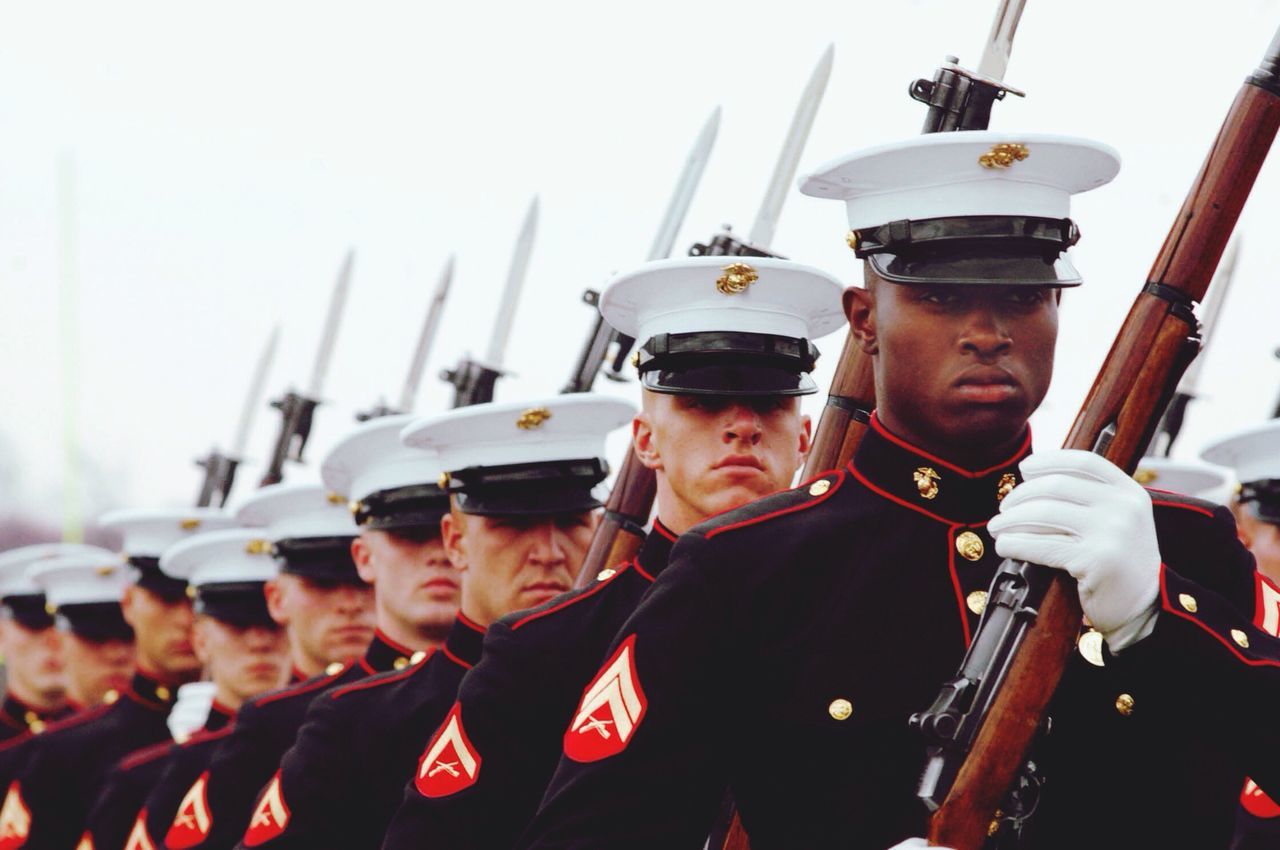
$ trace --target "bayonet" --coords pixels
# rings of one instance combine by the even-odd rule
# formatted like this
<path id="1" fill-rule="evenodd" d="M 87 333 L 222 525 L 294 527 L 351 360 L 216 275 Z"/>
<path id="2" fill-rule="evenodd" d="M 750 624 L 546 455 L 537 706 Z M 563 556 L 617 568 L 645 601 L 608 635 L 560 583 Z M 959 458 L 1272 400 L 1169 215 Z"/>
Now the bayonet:
<path id="1" fill-rule="evenodd" d="M 694 243 L 688 254 L 695 256 L 779 256 L 770 250 L 780 212 L 794 180 L 796 171 L 830 75 L 835 45 L 828 45 L 809 79 L 793 117 L 789 130 L 769 181 L 763 202 L 746 241 L 737 238 L 728 224 L 707 243 Z"/>
<path id="2" fill-rule="evenodd" d="M 255 367 L 249 390 L 244 402 L 229 454 L 224 454 L 215 447 L 205 458 L 195 461 L 206 472 L 196 503 L 198 507 L 207 507 L 217 502 L 218 507 L 225 505 L 229 496 L 239 464 L 242 462 L 255 415 L 264 395 L 266 379 L 273 363 L 278 344 L 280 329 L 278 323 L 273 329 Z"/>
<path id="3" fill-rule="evenodd" d="M 1003 80 L 1011 52 L 1012 43 L 1026 0 L 1001 0 L 977 72 L 961 67 L 957 57 L 948 55 L 931 80 L 917 79 L 908 90 L 912 98 L 930 107 L 923 128 L 923 133 L 988 129 L 992 104 L 1008 95 L 1025 96 L 1023 92 L 1005 84 Z"/>
<path id="4" fill-rule="evenodd" d="M 485 360 L 480 362 L 466 354 L 454 369 L 442 371 L 441 377 L 455 387 L 454 408 L 492 401 L 497 378 L 503 374 L 502 363 L 515 312 L 526 274 L 536 230 L 538 215 L 538 199 L 535 195 L 530 205 L 515 247 L 502 299 Z"/>
<path id="5" fill-rule="evenodd" d="M 680 228 L 686 216 L 696 189 L 702 177 L 718 132 L 721 111 L 718 105 L 706 120 L 688 155 L 645 261 L 662 259 L 669 256 Z M 570 379 L 562 391 L 568 393 L 590 391 L 603 362 L 610 359 L 610 367 L 603 372 L 606 377 L 618 381 L 625 380 L 621 373 L 634 342 L 633 338 L 620 334 L 606 323 L 598 310 L 599 291 L 587 289 L 582 300 L 593 308 L 595 320 L 586 345 L 575 366 Z"/>
<path id="6" fill-rule="evenodd" d="M 766 250 L 773 240 L 781 210 L 792 188 L 799 162 L 827 85 L 833 64 L 834 44 L 830 44 L 823 53 L 808 82 L 794 115 L 757 216 L 748 236 L 749 244 Z"/>
<path id="7" fill-rule="evenodd" d="M 307 394 L 303 395 L 290 388 L 282 397 L 271 402 L 271 406 L 281 411 L 282 423 L 269 463 L 260 482 L 260 486 L 278 483 L 283 479 L 283 469 L 285 461 L 303 462 L 303 452 L 311 430 L 315 407 L 319 404 L 346 299 L 352 272 L 354 253 L 353 248 L 345 255 L 331 298 Z"/>

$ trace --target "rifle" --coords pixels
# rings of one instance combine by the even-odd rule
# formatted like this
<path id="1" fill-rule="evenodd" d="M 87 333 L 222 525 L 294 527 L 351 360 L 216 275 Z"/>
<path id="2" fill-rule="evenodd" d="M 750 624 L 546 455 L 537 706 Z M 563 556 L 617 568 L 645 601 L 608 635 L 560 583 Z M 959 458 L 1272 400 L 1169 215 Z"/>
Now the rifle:
<path id="1" fill-rule="evenodd" d="M 706 244 L 696 244 L 688 251 L 692 255 L 776 256 L 765 247 L 772 236 L 829 77 L 833 58 L 834 46 L 828 46 L 811 75 L 794 115 L 748 241 L 742 242 L 731 235 L 728 227 Z M 576 584 L 581 586 L 593 581 L 601 570 L 614 568 L 635 556 L 646 536 L 645 531 L 656 495 L 656 475 L 636 458 L 633 450 L 629 450 L 605 506 L 605 514 L 586 555 Z"/>
<path id="2" fill-rule="evenodd" d="M 271 406 L 281 412 L 282 421 L 269 464 L 260 481 L 261 487 L 282 481 L 285 460 L 303 463 L 303 452 L 311 430 L 314 411 L 320 402 L 321 393 L 334 346 L 350 283 L 355 251 L 349 250 L 344 259 L 332 295 L 308 390 L 304 395 L 291 388 L 282 397 L 271 402 Z"/>
<path id="3" fill-rule="evenodd" d="M 931 843 L 967 850 L 979 849 L 997 823 L 992 819 L 1024 764 L 1028 750 L 1072 650 L 1083 619 L 1074 580 L 1060 572 L 1024 563 L 1004 562 L 992 583 L 987 608 L 957 677 L 946 684 L 931 709 L 912 717 L 912 725 L 929 735 L 932 744 L 919 794 L 934 812 L 929 833 Z M 1092 448 L 1131 473 L 1184 369 L 1200 346 L 1193 304 L 1201 299 L 1280 126 L 1280 34 L 1278 30 L 1260 65 L 1241 87 L 1134 304 L 1066 440 L 1067 448 Z"/>
<path id="4" fill-rule="evenodd" d="M 454 369 L 441 371 L 440 378 L 454 386 L 455 392 L 451 407 L 458 408 L 492 401 L 497 378 L 503 375 L 502 363 L 516 308 L 527 270 L 538 221 L 539 200 L 535 195 L 530 204 L 517 240 L 499 310 L 490 339 L 489 347 L 484 361 L 478 361 L 465 354 Z"/>
<path id="5" fill-rule="evenodd" d="M 652 261 L 668 257 L 706 166 L 719 126 L 720 108 L 716 107 L 706 121 L 686 159 L 685 164 L 646 259 Z M 594 324 L 563 393 L 589 392 L 606 358 L 611 362 L 604 377 L 616 381 L 623 381 L 622 370 L 635 340 L 610 328 L 598 312 L 599 292 L 588 288 L 582 296 L 584 302 L 592 307 L 595 313 Z"/>
<path id="6" fill-rule="evenodd" d="M 440 276 L 419 336 L 397 407 L 391 407 L 381 401 L 371 409 L 356 414 L 356 420 L 362 422 L 384 416 L 412 412 L 424 365 L 436 333 L 452 278 L 455 258 L 450 255 Z"/>
<path id="7" fill-rule="evenodd" d="M 1204 303 L 1204 317 L 1201 323 L 1201 337 L 1200 354 L 1188 367 L 1159 421 L 1154 435 L 1143 456 L 1169 456 L 1173 444 L 1180 433 L 1189 403 L 1195 398 L 1199 374 L 1204 362 L 1204 354 L 1212 337 L 1229 289 L 1233 281 L 1240 239 L 1236 238 L 1229 245 L 1209 287 L 1209 294 Z"/>

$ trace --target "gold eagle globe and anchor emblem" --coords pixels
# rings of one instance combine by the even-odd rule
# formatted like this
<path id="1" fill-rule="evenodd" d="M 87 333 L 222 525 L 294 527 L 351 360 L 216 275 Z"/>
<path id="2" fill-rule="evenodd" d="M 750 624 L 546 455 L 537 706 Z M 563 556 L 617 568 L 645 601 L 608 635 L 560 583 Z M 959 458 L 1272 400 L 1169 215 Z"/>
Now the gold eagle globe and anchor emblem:
<path id="1" fill-rule="evenodd" d="M 938 496 L 940 476 L 932 467 L 918 467 L 913 474 L 913 478 L 918 490 L 919 495 L 926 500 L 931 500 Z"/>
<path id="2" fill-rule="evenodd" d="M 757 272 L 751 265 L 743 263 L 733 263 L 722 268 L 723 274 L 716 280 L 716 287 L 719 292 L 726 295 L 739 294 L 746 291 L 749 286 L 760 278 Z"/>
<path id="3" fill-rule="evenodd" d="M 551 411 L 545 407 L 536 407 L 525 410 L 516 421 L 517 427 L 522 430 L 533 430 L 539 428 L 546 421 L 552 417 Z"/>
<path id="4" fill-rule="evenodd" d="M 1017 485 L 1016 477 L 1011 473 L 1006 473 L 1001 476 L 997 486 L 997 501 L 1001 502 L 1005 497 L 1009 495 Z"/>
<path id="5" fill-rule="evenodd" d="M 1019 143 L 998 143 L 992 147 L 990 151 L 981 155 L 978 160 L 979 164 L 986 168 L 1010 168 L 1015 162 L 1027 159 L 1029 155 L 1029 150 L 1026 145 Z"/>

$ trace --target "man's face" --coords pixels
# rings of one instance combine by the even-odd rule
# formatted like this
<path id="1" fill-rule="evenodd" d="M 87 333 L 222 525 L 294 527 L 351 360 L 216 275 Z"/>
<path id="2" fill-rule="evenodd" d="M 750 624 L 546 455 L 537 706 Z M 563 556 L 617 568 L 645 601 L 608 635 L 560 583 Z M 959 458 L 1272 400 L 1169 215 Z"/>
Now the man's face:
<path id="1" fill-rule="evenodd" d="M 449 514 L 442 521 L 445 545 L 450 558 L 463 573 L 463 611 L 483 627 L 510 612 L 536 606 L 572 588 L 595 530 L 597 519 L 595 510 L 528 517 Z"/>
<path id="2" fill-rule="evenodd" d="M 122 602 L 122 612 L 126 621 L 134 629 L 138 666 L 167 682 L 183 681 L 199 674 L 200 664 L 193 651 L 191 636 L 193 617 L 191 602 L 186 598 L 170 602 L 140 586 L 135 585 L 127 587 Z"/>
<path id="3" fill-rule="evenodd" d="M 846 289 L 845 308 L 852 328 L 865 350 L 874 355 L 878 415 L 890 430 L 928 450 L 946 454 L 998 451 L 1021 435 L 1029 417 L 1043 399 L 1051 379 L 1057 328 L 1057 292 L 1052 288 L 1031 286 L 899 285 L 877 280 L 866 289 Z"/>
<path id="4" fill-rule="evenodd" d="M 379 623 L 386 622 L 395 633 L 417 633 L 438 640 L 447 633 L 457 615 L 460 591 L 460 577 L 447 556 L 437 528 L 418 530 L 391 531 L 365 530 L 353 543 L 352 553 L 361 577 L 375 586 Z"/>
<path id="5" fill-rule="evenodd" d="M 5 664 L 9 689 L 19 698 L 38 707 L 45 707 L 59 701 L 65 692 L 64 653 L 62 636 L 55 627 L 32 630 L 11 619 L 0 620 L 0 650 Z"/>
<path id="6" fill-rule="evenodd" d="M 1233 511 L 1236 515 L 1239 535 L 1241 539 L 1253 554 L 1257 563 L 1257 570 L 1274 582 L 1280 585 L 1280 526 L 1257 518 L 1248 504 L 1233 506 Z"/>
<path id="7" fill-rule="evenodd" d="M 195 624 L 194 643 L 196 652 L 217 689 L 217 698 L 229 708 L 237 709 L 244 700 L 283 685 L 289 676 L 289 646 L 283 628 L 258 626 L 246 628 L 235 627 L 210 616 L 199 616 Z"/>
<path id="8" fill-rule="evenodd" d="M 89 707 L 99 704 L 110 689 L 120 694 L 129 684 L 136 662 L 134 644 L 130 641 L 112 640 L 99 643 L 85 640 L 72 633 L 63 634 L 64 642 L 68 696 L 79 705 Z"/>
<path id="9" fill-rule="evenodd" d="M 370 586 L 347 583 L 325 583 L 286 573 L 267 583 L 265 591 L 270 614 L 276 622 L 287 628 L 294 664 L 307 674 L 313 674 L 335 661 L 345 663 L 361 656 L 372 639 L 375 628 L 373 590 Z"/>
<path id="10" fill-rule="evenodd" d="M 810 421 L 799 413 L 799 398 L 778 396 L 754 397 L 675 395 L 645 392 L 643 410 L 633 422 L 633 444 L 642 463 L 658 472 L 658 516 L 677 533 L 711 516 L 788 487 L 810 446 Z"/>

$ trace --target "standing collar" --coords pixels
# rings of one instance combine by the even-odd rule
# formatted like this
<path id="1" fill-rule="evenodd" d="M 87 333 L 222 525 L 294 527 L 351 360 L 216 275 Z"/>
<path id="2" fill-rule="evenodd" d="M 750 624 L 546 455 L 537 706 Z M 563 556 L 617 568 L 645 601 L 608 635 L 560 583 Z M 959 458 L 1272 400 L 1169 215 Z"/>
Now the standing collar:
<path id="1" fill-rule="evenodd" d="M 235 712 L 228 707 L 215 700 L 211 705 L 210 710 L 203 728 L 204 731 L 209 732 L 217 731 L 225 727 L 230 723 L 234 716 Z"/>
<path id="2" fill-rule="evenodd" d="M 636 557 L 637 568 L 653 580 L 667 567 L 671 552 L 678 536 L 659 520 L 655 519 L 651 530 L 644 540 Z"/>
<path id="3" fill-rule="evenodd" d="M 1031 437 L 1029 427 L 1014 454 L 1002 461 L 985 469 L 971 470 L 921 450 L 889 432 L 875 415 L 850 465 L 854 475 L 863 483 L 883 497 L 942 522 L 976 525 L 984 523 L 998 512 L 1000 500 L 1022 480 L 1017 465 L 1031 452 Z"/>
<path id="4" fill-rule="evenodd" d="M 480 661 L 485 629 L 460 612 L 445 641 L 444 652 L 454 661 L 469 669 Z"/>
<path id="5" fill-rule="evenodd" d="M 7 693 L 0 705 L 0 720 L 6 725 L 22 731 L 30 731 L 38 733 L 44 729 L 47 721 L 54 720 L 71 712 L 67 708 L 57 709 L 50 711 L 40 711 L 11 693 Z"/>
<path id="6" fill-rule="evenodd" d="M 415 653 L 412 649 L 402 645 L 386 636 L 379 628 L 375 633 L 374 638 L 359 663 L 369 674 L 402 669 L 409 664 Z"/>
<path id="7" fill-rule="evenodd" d="M 173 703 L 177 688 L 167 685 L 154 676 L 138 668 L 131 681 L 128 694 L 146 707 L 167 712 Z"/>

